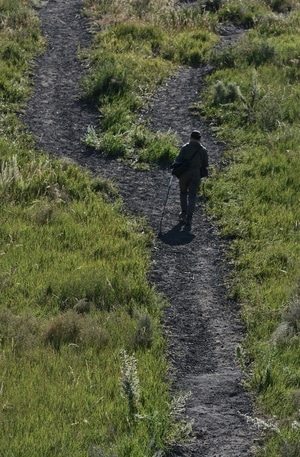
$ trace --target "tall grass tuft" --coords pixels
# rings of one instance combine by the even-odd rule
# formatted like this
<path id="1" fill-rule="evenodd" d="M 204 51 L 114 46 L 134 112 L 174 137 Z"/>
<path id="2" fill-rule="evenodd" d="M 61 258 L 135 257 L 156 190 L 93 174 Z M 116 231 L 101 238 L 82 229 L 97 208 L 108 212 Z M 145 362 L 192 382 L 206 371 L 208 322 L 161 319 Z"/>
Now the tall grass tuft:
<path id="1" fill-rule="evenodd" d="M 282 446 L 281 452 L 280 453 L 280 457 L 297 457 L 300 453 L 300 445 L 299 441 L 293 442 L 295 443 L 287 442 L 285 441 Z"/>
<path id="2" fill-rule="evenodd" d="M 285 316 L 285 320 L 290 328 L 291 328 L 293 334 L 299 336 L 300 334 L 300 299 L 298 295 L 291 303 L 289 308 Z"/>
<path id="3" fill-rule="evenodd" d="M 135 349 L 142 348 L 146 349 L 151 347 L 151 346 L 153 342 L 154 332 L 153 323 L 150 316 L 148 315 L 142 315 L 139 319 L 136 331 L 133 337 L 133 345 Z"/>
<path id="4" fill-rule="evenodd" d="M 5 161 L 1 163 L 0 182 L 0 186 L 2 190 L 3 194 L 13 193 L 13 188 L 17 187 L 23 188 L 23 179 L 18 165 L 17 156 L 13 155 L 12 157 Z"/>
<path id="5" fill-rule="evenodd" d="M 129 414 L 131 419 L 133 419 L 138 410 L 138 405 L 140 397 L 140 384 L 138 375 L 137 370 L 137 361 L 134 355 L 129 356 L 124 349 L 121 352 L 121 378 L 120 376 L 121 392 L 122 396 L 128 401 Z"/>
<path id="6" fill-rule="evenodd" d="M 89 317 L 78 314 L 78 306 L 75 312 L 70 310 L 54 318 L 45 329 L 43 338 L 46 344 L 50 344 L 55 349 L 59 351 L 63 345 L 70 345 L 75 346 L 78 348 L 89 346 L 94 347 L 98 351 L 107 345 L 109 337 L 108 333 L 95 324 L 95 321 Z"/>

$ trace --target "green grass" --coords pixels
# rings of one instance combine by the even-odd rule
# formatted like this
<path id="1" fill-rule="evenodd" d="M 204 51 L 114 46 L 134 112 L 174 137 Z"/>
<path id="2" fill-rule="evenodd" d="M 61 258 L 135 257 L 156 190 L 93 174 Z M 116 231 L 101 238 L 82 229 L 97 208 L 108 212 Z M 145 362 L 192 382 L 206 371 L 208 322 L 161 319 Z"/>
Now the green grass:
<path id="1" fill-rule="evenodd" d="M 146 125 L 137 119 L 140 109 L 146 105 L 156 87 L 161 84 L 181 65 L 198 65 L 207 60 L 211 48 L 217 39 L 213 32 L 213 21 L 208 19 L 201 11 L 184 9 L 175 12 L 168 2 L 143 2 L 143 18 L 140 17 L 140 2 L 133 2 L 130 8 L 123 9 L 118 2 L 104 3 L 95 5 L 91 2 L 87 2 L 86 14 L 92 17 L 95 24 L 95 36 L 92 48 L 81 56 L 87 60 L 90 71 L 82 80 L 82 85 L 85 96 L 99 107 L 101 114 L 101 131 L 90 130 L 86 137 L 86 143 L 102 153 L 118 156 L 138 166 L 145 166 L 145 164 L 170 163 L 176 155 L 178 145 L 174 133 L 166 134 L 150 132 Z"/>
<path id="2" fill-rule="evenodd" d="M 147 283 L 146 276 L 149 266 L 149 247 L 153 240 L 144 222 L 122 214 L 122 205 L 108 184 L 93 179 L 75 167 L 50 160 L 45 156 L 26 162 L 20 167 L 13 156 L 11 161 L 7 160 L 1 174 L 6 176 L 1 187 L 3 202 L 1 209 L 1 305 L 0 309 L 2 409 L 0 424 L 2 438 L 1 449 L 3 455 L 15 454 L 30 455 L 89 455 L 93 447 L 107 449 L 112 446 L 123 456 L 129 436 L 134 435 L 133 453 L 137 448 L 142 455 L 147 455 L 147 446 L 161 421 L 165 423 L 158 438 L 154 437 L 152 450 L 165 446 L 173 423 L 168 417 L 169 389 L 166 380 L 167 365 L 164 356 L 164 343 L 161 336 L 160 321 L 163 303 Z M 136 412 L 146 419 L 127 421 L 130 413 L 126 399 L 122 399 L 119 383 L 121 362 L 120 352 L 123 348 L 137 356 L 139 370 L 138 377 L 141 388 L 141 399 Z M 152 419 L 151 427 L 145 426 L 145 421 Z"/>
<path id="3" fill-rule="evenodd" d="M 82 338 L 76 343 L 64 344 L 58 351 L 41 342 L 39 346 L 36 332 L 33 338 L 34 346 L 20 349 L 16 346 L 3 352 L 2 370 L 3 388 L 2 398 L 3 412 L 1 423 L 2 441 L 1 449 L 2 455 L 18 454 L 27 455 L 91 455 L 91 449 L 109 449 L 112 445 L 120 455 L 125 455 L 126 444 L 134 437 L 131 450 L 138 455 L 148 455 L 150 448 L 150 438 L 156 438 L 153 434 L 160 434 L 153 444 L 153 450 L 158 445 L 164 446 L 165 438 L 164 434 L 169 425 L 166 415 L 162 418 L 158 412 L 163 407 L 168 409 L 169 394 L 166 388 L 161 384 L 160 377 L 165 374 L 165 362 L 161 354 L 160 339 L 155 338 L 155 347 L 148 351 L 135 351 L 138 362 L 137 375 L 141 389 L 137 412 L 144 417 L 138 420 L 130 412 L 127 399 L 122 396 L 120 381 L 121 356 L 119 347 L 126 347 L 132 351 L 130 344 L 120 336 L 134 331 L 133 321 L 120 310 L 102 317 L 102 322 L 95 316 L 88 322 L 86 317 L 65 316 L 63 324 L 65 332 L 67 320 L 77 320 L 82 329 L 86 328 L 90 333 L 90 345 Z M 96 347 L 95 329 L 96 325 L 101 325 L 102 332 L 107 331 L 106 339 L 102 335 L 102 344 Z M 22 319 L 28 333 L 30 327 L 27 320 Z M 166 422 L 166 428 L 159 428 L 162 419 Z M 6 323 L 11 321 L 11 317 L 6 316 Z M 8 384 L 5 379 L 16 380 Z M 40 327 L 40 322 L 34 325 Z M 154 422 L 148 425 L 147 421 Z"/>
<path id="4" fill-rule="evenodd" d="M 0 255 L 0 403 L 1 457 L 13 455 L 31 456 L 151 456 L 169 449 L 174 442 L 182 442 L 189 434 L 191 424 L 177 421 L 184 398 L 170 398 L 161 319 L 165 302 L 147 282 L 153 238 L 145 220 L 125 215 L 121 200 L 110 182 L 91 176 L 68 162 L 54 160 L 37 152 L 16 116 L 24 107 L 30 93 L 31 60 L 46 47 L 31 2 L 24 0 L 0 0 L 0 106 L 0 196 L 1 200 Z M 241 303 L 241 313 L 247 328 L 247 336 L 238 356 L 247 376 L 247 385 L 254 397 L 257 415 L 264 419 L 263 445 L 259 453 L 266 457 L 299 457 L 299 331 L 299 219 L 299 28 L 300 18 L 297 5 L 293 0 L 239 3 L 232 1 L 202 1 L 198 9 L 185 8 L 174 11 L 172 3 L 152 2 L 89 1 L 85 4 L 85 13 L 91 20 L 95 34 L 92 50 L 80 53 L 91 69 L 82 82 L 86 98 L 99 105 L 102 132 L 89 129 L 85 140 L 101 153 L 119 156 L 141 167 L 171 161 L 177 151 L 175 133 L 152 133 L 138 118 L 139 110 L 145 106 L 158 85 L 181 65 L 198 65 L 213 58 L 217 71 L 207 78 L 207 91 L 200 104 L 201 112 L 213 120 L 217 136 L 227 142 L 227 152 L 220 166 L 216 166 L 207 182 L 210 210 L 223 236 L 231 240 L 227 256 L 233 266 L 229 296 Z M 214 33 L 220 20 L 254 27 L 239 44 L 216 54 L 210 50 L 217 39 Z M 276 15 L 288 8 L 293 11 L 288 15 Z"/>
<path id="5" fill-rule="evenodd" d="M 300 46 L 299 23 L 300 14 L 296 11 L 288 17 L 274 17 L 268 22 L 263 18 L 254 30 L 250 31 L 239 44 L 215 56 L 217 71 L 209 77 L 205 101 L 201 106 L 207 117 L 214 120 L 216 133 L 219 138 L 227 141 L 227 153 L 223 160 L 226 167 L 217 167 L 209 184 L 210 210 L 217 218 L 222 235 L 230 240 L 229 257 L 234 265 L 231 280 L 230 296 L 241 303 L 241 312 L 247 328 L 247 335 L 244 345 L 244 365 L 248 374 L 248 386 L 255 396 L 258 414 L 265 417 L 269 427 L 265 438 L 265 446 L 258 454 L 265 456 L 297 456 L 299 449 L 297 437 L 299 433 L 299 321 L 300 267 L 299 222 L 300 218 L 299 201 L 300 176 L 299 153 L 299 83 L 297 64 Z M 276 425 L 277 432 L 272 431 L 272 425 Z"/>
<path id="6" fill-rule="evenodd" d="M 95 22 L 96 37 L 89 58 L 92 70 L 84 82 L 87 96 L 97 104 L 102 114 L 102 132 L 90 131 L 86 141 L 102 153 L 118 155 L 135 163 L 169 163 L 177 147 L 174 133 L 170 132 L 175 141 L 161 154 L 161 142 L 149 151 L 145 146 L 156 142 L 156 137 L 137 121 L 139 109 L 145 105 L 155 86 L 160 83 L 180 65 L 198 65 L 211 58 L 217 70 L 207 78 L 208 88 L 199 106 L 200 112 L 214 123 L 217 136 L 228 143 L 227 151 L 220 166 L 216 166 L 208 183 L 210 210 L 220 228 L 222 235 L 230 240 L 228 258 L 234 266 L 230 280 L 231 285 L 229 296 L 241 303 L 241 314 L 247 329 L 241 360 L 247 376 L 247 386 L 256 399 L 257 415 L 262 419 L 264 447 L 258 453 L 265 456 L 296 456 L 298 452 L 297 435 L 299 431 L 299 374 L 297 366 L 299 355 L 299 216 L 299 97 L 299 15 L 297 3 L 290 1 L 272 2 L 254 1 L 246 3 L 231 1 L 227 2 L 202 2 L 203 9 L 163 10 L 161 15 L 149 7 L 142 19 L 134 3 L 128 14 L 114 3 L 99 5 L 89 12 Z M 210 51 L 215 41 L 213 33 L 219 20 L 253 28 L 247 32 L 241 42 L 222 51 Z M 150 63 L 160 71 L 152 73 Z M 132 130 L 138 133 L 138 144 L 135 140 Z M 276 14 L 292 10 L 289 15 Z"/>
<path id="7" fill-rule="evenodd" d="M 119 196 L 110 182 L 90 175 L 71 163 L 55 160 L 35 150 L 32 138 L 28 136 L 17 118 L 23 109 L 30 93 L 30 78 L 32 59 L 46 46 L 40 35 L 39 22 L 30 2 L 17 0 L 7 2 L 1 1 L 0 58 L 1 77 L 0 86 L 1 117 L 0 122 L 0 216 L 1 220 L 0 235 L 0 411 L 1 455 L 44 456 L 151 455 L 166 449 L 182 435 L 188 424 L 175 423 L 176 415 L 167 380 L 167 365 L 161 327 L 161 317 L 165 302 L 147 280 L 153 237 L 144 220 L 126 215 Z M 136 384 L 139 394 L 132 405 L 131 390 Z M 143 132 L 135 131 L 136 141 L 143 141 Z M 121 389 L 125 381 L 130 390 Z"/>
<path id="8" fill-rule="evenodd" d="M 220 2 L 211 17 L 183 9 L 178 13 L 165 11 L 163 15 L 164 28 L 160 29 L 162 17 L 158 20 L 149 14 L 140 26 L 138 16 L 130 26 L 123 27 L 124 18 L 121 13 L 108 30 L 100 26 L 92 59 L 97 66 L 97 48 L 103 49 L 104 41 L 114 53 L 115 74 L 114 82 L 120 79 L 124 94 L 115 85 L 112 98 L 97 93 L 96 101 L 102 110 L 104 133 L 102 140 L 95 131 L 94 137 L 102 150 L 140 161 L 152 161 L 152 152 L 144 154 L 143 149 L 148 137 L 142 125 L 137 128 L 144 133 L 138 147 L 131 139 L 132 123 L 136 127 L 135 115 L 140 106 L 137 100 L 144 104 L 152 89 L 138 72 L 131 80 L 130 53 L 141 56 L 140 64 L 146 74 L 151 74 L 151 70 L 143 65 L 144 55 L 161 65 L 159 75 L 164 75 L 163 70 L 166 61 L 171 72 L 173 65 L 196 65 L 212 57 L 218 70 L 208 78 L 208 87 L 204 102 L 200 106 L 202 112 L 214 122 L 217 135 L 228 143 L 227 154 L 223 159 L 228 167 L 216 169 L 208 183 L 211 211 L 217 218 L 222 235 L 231 240 L 228 256 L 235 266 L 231 278 L 230 297 L 241 302 L 241 313 L 247 328 L 242 362 L 248 377 L 247 385 L 255 397 L 258 416 L 264 419 L 264 446 L 260 454 L 266 456 L 296 456 L 299 452 L 297 437 L 299 430 L 299 276 L 299 135 L 299 13 L 294 2 L 252 2 L 245 4 L 234 2 Z M 252 28 L 240 43 L 217 53 L 210 53 L 216 16 L 220 21 L 229 21 Z M 140 92 L 133 86 L 136 80 L 141 81 L 146 93 Z M 287 8 L 295 9 L 289 16 L 276 15 Z M 104 140 L 116 139 L 112 149 Z M 156 75 L 151 75 L 150 81 L 161 82 Z M 121 78 L 117 68 L 127 69 Z M 172 157 L 172 153 L 165 156 L 166 163 Z M 198 47 L 198 54 L 193 52 L 195 42 Z M 119 109 L 113 108 L 116 99 Z M 155 160 L 162 160 L 159 152 Z M 129 109 L 123 108 L 124 99 Z M 127 88 L 133 98 L 127 97 Z M 198 32 L 202 20 L 202 33 Z M 118 67 L 120 56 L 123 64 Z M 95 87 L 89 81 L 88 88 Z M 120 130 L 114 130 L 116 124 Z"/>

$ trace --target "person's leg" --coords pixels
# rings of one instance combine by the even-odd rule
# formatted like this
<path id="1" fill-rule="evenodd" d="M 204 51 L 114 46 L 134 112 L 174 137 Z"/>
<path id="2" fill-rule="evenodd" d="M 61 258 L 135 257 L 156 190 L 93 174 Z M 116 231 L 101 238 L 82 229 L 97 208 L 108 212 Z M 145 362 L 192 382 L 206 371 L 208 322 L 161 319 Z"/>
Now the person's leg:
<path id="1" fill-rule="evenodd" d="M 180 191 L 180 200 L 181 212 L 186 213 L 187 211 L 187 205 L 188 207 L 187 200 L 188 195 L 187 191 Z"/>
<path id="2" fill-rule="evenodd" d="M 187 213 L 188 201 L 188 190 L 189 178 L 186 172 L 180 179 L 179 181 L 180 195 L 180 199 L 181 213 L 179 214 L 179 218 L 180 222 L 185 222 Z"/>
<path id="3" fill-rule="evenodd" d="M 187 218 L 188 222 L 191 222 L 195 209 L 196 203 L 196 199 L 199 188 L 200 180 L 200 175 L 198 172 L 194 172 L 191 180 L 190 181 L 188 189 L 188 195 L 187 214 Z"/>

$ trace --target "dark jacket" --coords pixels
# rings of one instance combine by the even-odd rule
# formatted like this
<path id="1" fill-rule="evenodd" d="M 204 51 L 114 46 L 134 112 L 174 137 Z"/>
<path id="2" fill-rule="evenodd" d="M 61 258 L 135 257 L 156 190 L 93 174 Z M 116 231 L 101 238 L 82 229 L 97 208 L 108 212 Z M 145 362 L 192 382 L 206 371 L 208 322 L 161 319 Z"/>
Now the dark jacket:
<path id="1" fill-rule="evenodd" d="M 189 160 L 197 150 L 197 152 L 192 159 L 190 164 L 191 168 L 198 168 L 202 167 L 207 168 L 208 166 L 208 156 L 207 149 L 203 145 L 196 141 L 191 140 L 190 142 L 183 145 L 178 155 L 175 160 L 178 161 L 185 160 L 185 159 Z"/>

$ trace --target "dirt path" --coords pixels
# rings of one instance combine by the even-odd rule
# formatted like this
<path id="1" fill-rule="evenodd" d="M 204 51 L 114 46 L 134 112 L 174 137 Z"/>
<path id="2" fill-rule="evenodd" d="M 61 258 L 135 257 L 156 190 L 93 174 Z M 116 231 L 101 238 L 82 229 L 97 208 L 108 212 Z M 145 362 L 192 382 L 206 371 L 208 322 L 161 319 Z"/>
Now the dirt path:
<path id="1" fill-rule="evenodd" d="M 255 432 L 244 418 L 243 414 L 251 415 L 251 403 L 242 386 L 242 375 L 235 357 L 235 348 L 243 336 L 243 329 L 238 317 L 238 306 L 227 300 L 225 283 L 226 266 L 221 239 L 213 225 L 206 218 L 203 206 L 199 201 L 191 232 L 183 229 L 176 223 L 179 210 L 178 183 L 173 181 L 161 232 L 153 253 L 153 267 L 149 278 L 169 299 L 170 305 L 165 314 L 165 327 L 169 345 L 168 354 L 174 368 L 173 374 L 174 386 L 182 392 L 192 392 L 186 408 L 186 416 L 194 421 L 194 442 L 174 449 L 172 456 L 231 457 L 252 456 Z M 98 125 L 97 113 L 80 101 L 78 85 L 82 69 L 76 58 L 78 46 L 85 47 L 90 41 L 86 20 L 80 18 L 81 0 L 43 1 L 43 6 L 39 13 L 49 44 L 47 52 L 36 61 L 34 91 L 24 118 L 29 128 L 37 136 L 37 146 L 59 157 L 69 157 L 96 173 L 114 180 L 118 185 L 128 210 L 144 215 L 157 233 L 169 182 L 169 172 L 162 170 L 137 172 L 117 162 L 97 157 L 85 148 L 81 141 L 88 125 Z M 199 97 L 205 76 L 211 67 L 196 69 L 182 69 L 177 76 L 173 76 L 154 98 L 152 106 L 144 116 L 150 117 L 153 130 L 175 130 L 182 142 L 187 141 L 191 129 L 198 128 L 203 132 L 203 143 L 208 147 L 211 164 L 220 161 L 222 149 L 214 140 L 208 127 L 190 114 L 188 106 Z M 228 41 L 235 39 L 234 30 L 228 29 L 223 37 Z"/>

